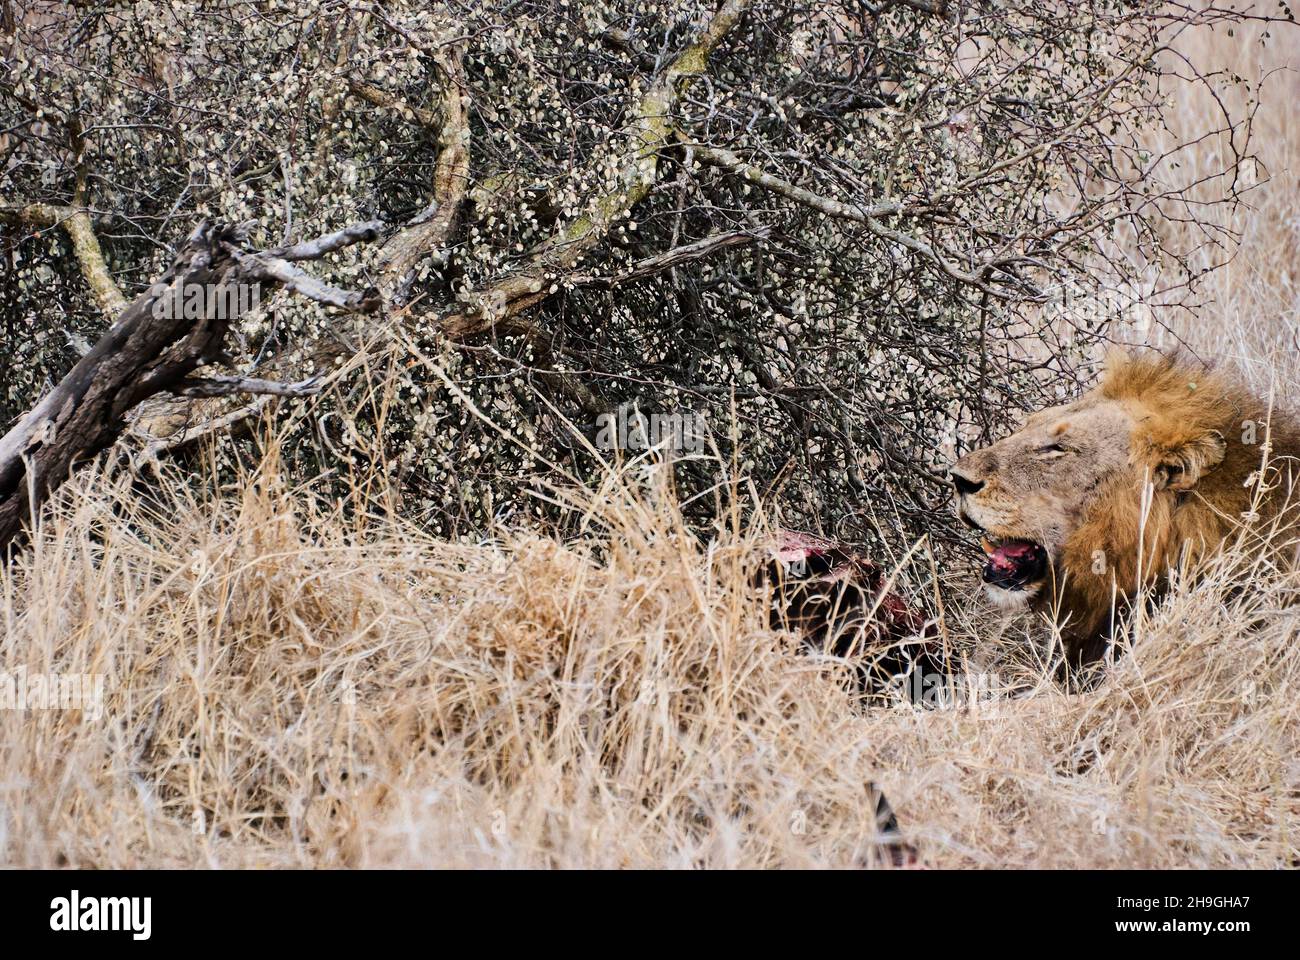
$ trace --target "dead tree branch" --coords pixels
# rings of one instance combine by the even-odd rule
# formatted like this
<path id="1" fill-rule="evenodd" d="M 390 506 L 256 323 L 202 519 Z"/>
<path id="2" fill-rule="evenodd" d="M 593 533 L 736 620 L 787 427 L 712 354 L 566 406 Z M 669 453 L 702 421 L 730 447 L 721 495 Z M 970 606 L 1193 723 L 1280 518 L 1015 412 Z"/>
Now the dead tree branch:
<path id="1" fill-rule="evenodd" d="M 690 44 L 675 57 L 632 110 L 632 119 L 624 130 L 623 156 L 616 190 L 592 199 L 585 212 L 551 235 L 534 250 L 531 266 L 469 297 L 469 307 L 455 307 L 442 312 L 437 325 L 454 340 L 476 335 L 532 306 L 553 292 L 555 274 L 569 271 L 606 237 L 612 225 L 646 197 L 658 176 L 661 152 L 674 135 L 672 114 L 685 80 L 703 75 L 710 55 L 748 8 L 749 0 L 727 0 Z"/>
<path id="2" fill-rule="evenodd" d="M 202 378 L 186 378 L 172 388 L 172 392 L 187 397 L 220 397 L 244 394 L 254 394 L 297 397 L 311 396 L 320 391 L 322 378 L 318 376 L 294 383 L 285 383 L 263 379 L 238 376 L 213 376 Z"/>
<path id="3" fill-rule="evenodd" d="M 442 250 L 455 229 L 469 188 L 470 130 L 462 45 L 457 44 L 440 50 L 437 58 L 444 80 L 442 95 L 442 121 L 438 137 L 439 150 L 433 174 L 433 195 L 428 218 L 420 218 L 393 236 L 386 244 L 380 255 L 381 271 L 380 288 L 388 301 L 401 303 L 418 263 Z"/>
<path id="4" fill-rule="evenodd" d="M 113 444 L 125 429 L 127 414 L 141 402 L 162 391 L 205 397 L 248 391 L 301 397 L 315 389 L 316 383 L 280 384 L 237 377 L 191 378 L 195 370 L 225 356 L 225 341 L 231 323 L 239 318 L 223 310 L 210 311 L 196 319 L 170 308 L 182 291 L 230 289 L 239 283 L 279 283 L 326 303 L 348 309 L 373 309 L 378 302 L 365 294 L 340 291 L 314 280 L 286 261 L 243 249 L 249 225 L 226 227 L 203 224 L 191 236 L 162 280 L 128 305 L 95 346 L 0 441 L 0 552 L 12 544 L 49 494 L 61 484 L 75 464 Z M 374 236 L 380 226 L 373 222 L 314 242 L 320 250 L 341 248 L 345 236 L 351 243 Z"/>
<path id="5" fill-rule="evenodd" d="M 931 244 L 912 234 L 885 225 L 879 218 L 902 212 L 903 206 L 896 201 L 884 201 L 864 208 L 819 195 L 750 164 L 731 151 L 698 143 L 690 143 L 690 147 L 701 160 L 743 178 L 747 181 L 832 217 L 860 223 L 874 235 L 909 249 L 934 264 L 950 278 L 999 298 L 1010 298 L 1017 294 L 988 283 L 986 266 L 978 266 L 973 270 L 964 270 Z"/>
<path id="6" fill-rule="evenodd" d="M 117 317 L 127 306 L 127 301 L 111 275 L 89 215 L 85 209 L 37 203 L 23 206 L 10 206 L 0 209 L 0 218 L 39 227 L 62 227 L 69 237 L 81 271 L 99 308 L 110 320 Z"/>
<path id="7" fill-rule="evenodd" d="M 763 226 L 754 229 L 715 234 L 698 241 L 681 245 L 639 261 L 618 273 L 601 275 L 580 273 L 569 276 L 566 281 L 574 286 L 589 286 L 607 289 L 655 275 L 685 264 L 711 256 L 724 249 L 746 246 L 771 235 L 771 226 Z"/>

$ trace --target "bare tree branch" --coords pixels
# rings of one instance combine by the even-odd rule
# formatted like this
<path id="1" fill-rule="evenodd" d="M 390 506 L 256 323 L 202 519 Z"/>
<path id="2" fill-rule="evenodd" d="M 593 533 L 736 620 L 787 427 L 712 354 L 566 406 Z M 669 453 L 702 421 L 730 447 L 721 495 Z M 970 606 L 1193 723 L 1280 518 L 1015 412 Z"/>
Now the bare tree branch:
<path id="1" fill-rule="evenodd" d="M 887 226 L 879 221 L 880 217 L 901 212 L 903 206 L 895 201 L 886 201 L 864 208 L 818 195 L 749 164 L 729 150 L 691 142 L 690 147 L 701 160 L 717 166 L 760 186 L 830 216 L 860 223 L 877 236 L 907 248 L 935 264 L 952 279 L 979 289 L 999 298 L 1014 297 L 1015 293 L 989 283 L 985 266 L 971 271 L 963 270 L 925 241 L 911 234 Z"/>
<path id="2" fill-rule="evenodd" d="M 308 274 L 287 261 L 267 254 L 246 254 L 234 253 L 235 258 L 240 262 L 240 275 L 247 279 L 271 281 L 309 299 L 328 305 L 355 312 L 373 312 L 379 309 L 382 302 L 374 291 L 349 291 L 327 284 Z"/>
<path id="3" fill-rule="evenodd" d="M 145 399 L 164 391 L 204 396 L 225 395 L 239 388 L 296 396 L 312 392 L 316 383 L 278 384 L 233 376 L 193 380 L 190 374 L 226 353 L 224 342 L 231 323 L 239 318 L 221 309 L 196 319 L 167 307 L 176 290 L 225 288 L 250 280 L 277 282 L 335 305 L 361 307 L 371 302 L 364 294 L 343 292 L 314 280 L 286 261 L 242 250 L 251 224 L 226 227 L 203 224 L 192 234 L 163 279 L 130 304 L 87 355 L 0 440 L 0 552 L 13 542 L 50 492 L 60 484 L 77 462 L 113 444 L 125 429 L 127 414 Z M 321 251 L 341 247 L 340 234 L 359 239 L 373 235 L 373 229 L 340 232 L 316 244 Z"/>
<path id="4" fill-rule="evenodd" d="M 117 317 L 127 305 L 127 301 L 110 274 L 100 245 L 89 216 L 85 209 L 38 203 L 21 206 L 7 206 L 0 209 L 0 217 L 13 221 L 44 227 L 62 227 L 69 236 L 82 273 L 100 310 L 111 320 Z"/>
<path id="5" fill-rule="evenodd" d="M 701 240 L 679 246 L 639 261 L 618 273 L 605 275 L 578 273 L 568 276 L 565 281 L 571 285 L 610 288 L 641 279 L 711 256 L 722 250 L 747 245 L 770 236 L 771 226 L 762 226 L 753 229 L 714 234 Z"/>
<path id="6" fill-rule="evenodd" d="M 429 109 L 409 104 L 382 89 L 354 79 L 349 82 L 349 89 L 367 102 L 385 109 L 393 110 L 401 115 L 413 117 L 423 126 L 436 130 L 441 128 L 438 115 Z"/>
<path id="7" fill-rule="evenodd" d="M 896 201 L 884 201 L 865 208 L 818 195 L 764 171 L 756 166 L 746 162 L 733 152 L 724 148 L 691 142 L 685 134 L 678 134 L 701 160 L 724 169 L 760 186 L 833 217 L 867 223 L 870 219 L 900 212 L 903 205 Z"/>
<path id="8" fill-rule="evenodd" d="M 188 397 L 218 397 L 242 394 L 259 394 L 295 397 L 305 397 L 319 392 L 323 379 L 318 376 L 294 383 L 289 383 L 239 376 L 212 376 L 201 378 L 185 378 L 171 388 L 173 393 Z"/>
<path id="9" fill-rule="evenodd" d="M 434 170 L 431 215 L 426 219 L 420 219 L 397 233 L 386 243 L 380 255 L 381 288 L 387 300 L 400 302 L 418 263 L 444 247 L 455 228 L 469 187 L 470 137 L 463 45 L 455 44 L 440 51 L 436 57 L 444 79 L 442 94 L 442 121 L 438 137 L 439 150 Z"/>
<path id="10" fill-rule="evenodd" d="M 327 254 L 357 243 L 373 241 L 385 227 L 383 220 L 372 220 L 364 223 L 353 225 L 313 240 L 265 251 L 265 256 L 288 261 L 312 260 L 319 259 Z"/>
<path id="11" fill-rule="evenodd" d="M 611 226 L 646 196 L 658 176 L 660 153 L 673 136 L 672 111 L 680 95 L 683 80 L 703 75 L 712 51 L 741 18 L 749 5 L 749 0 L 726 0 L 697 36 L 671 62 L 632 111 L 632 119 L 625 129 L 624 153 L 615 191 L 595 197 L 587 206 L 586 212 L 553 234 L 533 251 L 532 267 L 505 278 L 485 290 L 469 296 L 470 308 L 453 308 L 438 317 L 438 327 L 457 340 L 479 333 L 539 302 L 552 291 L 554 273 L 568 270 L 605 238 Z"/>

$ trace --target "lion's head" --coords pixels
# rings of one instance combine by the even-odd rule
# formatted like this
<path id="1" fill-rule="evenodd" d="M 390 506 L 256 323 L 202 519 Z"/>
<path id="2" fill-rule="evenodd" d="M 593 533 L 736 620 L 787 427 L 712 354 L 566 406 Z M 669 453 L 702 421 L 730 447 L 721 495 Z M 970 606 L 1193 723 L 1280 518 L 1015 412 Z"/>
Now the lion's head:
<path id="1" fill-rule="evenodd" d="M 1086 663 L 1103 653 L 1113 597 L 1132 597 L 1140 582 L 1153 583 L 1187 550 L 1193 559 L 1218 546 L 1250 509 L 1256 492 L 1249 478 L 1260 469 L 1267 438 L 1273 460 L 1300 455 L 1296 428 L 1281 415 L 1269 416 L 1268 406 L 1225 376 L 1180 356 L 1116 354 L 1110 358 L 1101 384 L 1073 402 L 1034 413 L 1016 433 L 960 459 L 951 469 L 958 517 L 982 533 L 987 562 L 982 573 L 989 595 L 1002 606 L 1046 606 L 1058 600 L 1072 659 Z"/>

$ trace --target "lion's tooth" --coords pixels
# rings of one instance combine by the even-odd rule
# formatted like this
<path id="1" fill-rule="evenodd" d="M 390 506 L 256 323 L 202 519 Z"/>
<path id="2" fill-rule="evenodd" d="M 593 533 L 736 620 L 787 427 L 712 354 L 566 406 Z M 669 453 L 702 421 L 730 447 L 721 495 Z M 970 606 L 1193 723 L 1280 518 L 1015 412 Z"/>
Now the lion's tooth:
<path id="1" fill-rule="evenodd" d="M 981 538 L 981 546 L 986 555 L 991 556 L 995 555 L 996 549 L 989 539 L 985 538 Z"/>

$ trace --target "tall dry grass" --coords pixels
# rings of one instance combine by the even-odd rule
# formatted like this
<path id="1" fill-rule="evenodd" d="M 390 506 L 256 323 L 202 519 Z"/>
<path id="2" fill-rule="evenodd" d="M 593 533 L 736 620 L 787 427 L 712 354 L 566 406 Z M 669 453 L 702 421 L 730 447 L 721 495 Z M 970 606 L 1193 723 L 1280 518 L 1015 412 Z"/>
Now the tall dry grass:
<path id="1" fill-rule="evenodd" d="M 846 666 L 802 652 L 796 639 L 773 629 L 750 573 L 770 527 L 745 489 L 721 492 L 723 522 L 707 544 L 687 533 L 669 489 L 615 475 L 598 491 L 559 493 L 585 521 L 586 536 L 570 542 L 504 527 L 484 543 L 435 541 L 405 526 L 376 487 L 347 505 L 327 501 L 309 487 L 287 488 L 270 438 L 264 459 L 233 486 L 156 481 L 143 490 L 125 473 L 83 472 L 50 506 L 30 548 L 0 578 L 0 676 L 103 676 L 102 709 L 0 710 L 0 863 L 27 866 L 855 866 L 880 862 L 873 781 L 883 787 L 923 865 L 994 867 L 1173 867 L 1294 865 L 1300 855 L 1300 653 L 1295 602 L 1300 580 L 1253 549 L 1234 549 L 1133 625 L 1131 647 L 1092 692 L 1066 695 L 1034 654 L 1044 632 L 1030 623 L 999 621 L 976 600 L 945 611 L 944 632 L 977 689 L 945 709 L 856 708 L 845 688 Z M 1300 207 L 1296 201 L 1296 73 L 1272 76 L 1255 130 L 1272 178 L 1252 193 L 1237 259 L 1207 279 L 1217 306 L 1176 331 L 1208 354 L 1232 359 L 1259 389 L 1294 397 Z M 1249 35 L 1188 37 L 1194 57 L 1254 73 L 1297 63 L 1297 36 L 1279 31 L 1263 53 Z M 934 589 L 922 549 L 899 573 L 908 591 Z M 1206 104 L 1189 97 L 1181 120 L 1194 127 Z"/>
<path id="2" fill-rule="evenodd" d="M 232 490 L 197 499 L 179 482 L 157 502 L 143 503 L 126 475 L 80 477 L 46 518 L 32 548 L 0 582 L 7 629 L 0 668 L 13 675 L 106 674 L 104 710 L 38 710 L 10 720 L 0 753 L 0 836 L 7 862 L 42 866 L 247 865 L 694 865 L 857 863 L 875 859 L 877 834 L 871 779 L 877 763 L 831 667 L 797 656 L 794 637 L 773 631 L 751 577 L 762 530 L 734 523 L 706 548 L 686 529 L 669 493 L 613 481 L 599 496 L 579 495 L 591 536 L 571 543 L 505 530 L 497 543 L 457 544 L 429 540 L 393 521 L 370 519 L 363 532 L 307 489 L 284 489 L 273 447 L 256 471 Z"/>
<path id="3" fill-rule="evenodd" d="M 846 691 L 846 665 L 801 651 L 796 638 L 773 629 L 752 572 L 770 534 L 753 502 L 730 490 L 717 535 L 706 543 L 686 531 L 670 489 L 621 477 L 568 501 L 584 515 L 588 534 L 569 543 L 514 530 L 481 544 L 434 541 L 381 516 L 361 522 L 304 488 L 285 488 L 272 444 L 256 471 L 228 489 L 197 496 L 181 482 L 145 501 L 126 474 L 84 473 L 57 498 L 29 550 L 0 580 L 4 627 L 0 672 L 11 676 L 104 675 L 103 708 L 6 711 L 0 754 L 0 845 L 5 863 L 29 866 L 855 866 L 881 863 L 873 781 L 882 784 L 923 864 L 938 866 L 1276 866 L 1296 859 L 1300 654 L 1292 606 L 1300 580 L 1240 550 L 1137 626 L 1135 645 L 1094 693 L 1067 696 L 1035 662 L 1018 627 L 994 641 L 977 611 L 954 611 L 945 622 L 952 648 L 968 659 L 965 679 L 998 678 L 944 709 L 857 708 Z"/>

